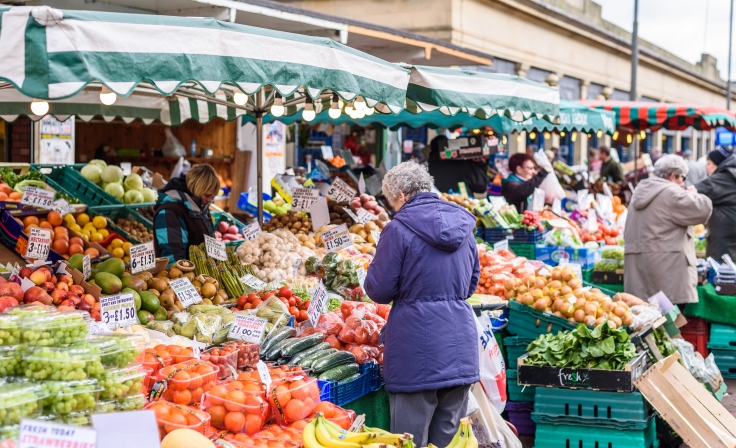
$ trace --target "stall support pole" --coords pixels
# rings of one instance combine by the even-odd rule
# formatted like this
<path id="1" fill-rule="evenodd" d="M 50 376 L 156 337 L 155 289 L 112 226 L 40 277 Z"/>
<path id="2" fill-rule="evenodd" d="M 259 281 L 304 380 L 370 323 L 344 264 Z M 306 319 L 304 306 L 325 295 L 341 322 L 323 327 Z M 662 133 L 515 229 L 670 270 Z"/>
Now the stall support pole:
<path id="1" fill-rule="evenodd" d="M 263 181 L 262 183 L 263 171 L 263 113 L 264 93 L 262 88 L 256 94 L 256 107 L 255 111 L 256 115 L 256 125 L 257 131 L 256 135 L 257 153 L 257 157 L 256 161 L 257 165 L 257 178 L 258 210 L 258 223 L 261 228 L 263 225 Z"/>
<path id="2" fill-rule="evenodd" d="M 638 183 L 638 172 L 637 174 L 638 168 L 639 146 L 640 145 L 639 134 L 637 133 L 634 137 L 634 185 L 636 186 Z"/>

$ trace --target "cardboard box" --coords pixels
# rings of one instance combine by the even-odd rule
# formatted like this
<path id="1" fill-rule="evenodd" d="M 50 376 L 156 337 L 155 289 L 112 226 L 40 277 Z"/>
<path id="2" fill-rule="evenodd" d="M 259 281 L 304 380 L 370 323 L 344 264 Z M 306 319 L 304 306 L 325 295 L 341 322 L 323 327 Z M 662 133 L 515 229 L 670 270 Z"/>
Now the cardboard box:
<path id="1" fill-rule="evenodd" d="M 153 172 L 144 167 L 139 166 L 135 166 L 131 168 L 131 174 L 139 174 L 142 178 L 145 174 L 151 177 L 151 184 L 152 188 L 157 190 L 162 188 L 168 183 L 165 179 L 161 174 Z"/>

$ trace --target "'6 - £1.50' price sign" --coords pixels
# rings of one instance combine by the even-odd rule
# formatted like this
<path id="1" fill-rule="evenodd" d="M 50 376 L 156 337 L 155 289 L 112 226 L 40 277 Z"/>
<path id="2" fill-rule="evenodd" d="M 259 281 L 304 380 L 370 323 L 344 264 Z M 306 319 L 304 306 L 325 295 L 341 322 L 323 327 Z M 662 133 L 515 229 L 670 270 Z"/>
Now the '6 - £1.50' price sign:
<path id="1" fill-rule="evenodd" d="M 115 295 L 100 297 L 100 308 L 102 321 L 107 324 L 109 328 L 113 329 L 137 324 L 135 301 L 133 293 L 125 293 Z"/>
<path id="2" fill-rule="evenodd" d="M 294 188 L 292 191 L 292 199 L 291 203 L 293 212 L 309 212 L 311 205 L 319 199 L 319 190 L 306 188 Z"/>
<path id="3" fill-rule="evenodd" d="M 323 242 L 328 253 L 329 252 L 333 252 L 353 246 L 347 227 L 344 223 L 334 228 L 321 233 Z"/>
<path id="4" fill-rule="evenodd" d="M 207 235 L 204 235 L 205 239 L 205 247 L 207 256 L 208 256 L 217 260 L 226 261 L 227 259 L 226 246 L 224 241 L 221 241 Z"/>
<path id="5" fill-rule="evenodd" d="M 154 267 L 156 262 L 155 257 L 155 253 L 153 241 L 149 241 L 138 245 L 130 246 L 130 259 L 131 273 L 135 274 L 136 273 L 145 271 Z"/>
<path id="6" fill-rule="evenodd" d="M 50 230 L 37 227 L 31 227 L 27 248 L 25 255 L 25 259 L 33 259 L 45 261 L 48 257 L 51 241 L 51 232 Z"/>
<path id="7" fill-rule="evenodd" d="M 260 344 L 263 338 L 266 326 L 266 324 L 269 322 L 265 319 L 241 313 L 236 313 L 235 318 L 228 334 L 228 338 L 239 340 L 246 342 Z"/>
<path id="8" fill-rule="evenodd" d="M 321 280 L 312 297 L 307 311 L 310 322 L 315 329 L 320 317 L 323 312 L 324 311 L 328 296 L 327 292 Z"/>
<path id="9" fill-rule="evenodd" d="M 35 187 L 29 186 L 25 188 L 21 201 L 22 204 L 40 207 L 48 209 L 52 208 L 54 201 L 55 192 Z"/>
<path id="10" fill-rule="evenodd" d="M 327 197 L 334 200 L 338 202 L 345 202 L 349 201 L 356 196 L 357 191 L 348 185 L 348 184 L 338 177 L 334 181 L 331 185 L 327 193 Z"/>
<path id="11" fill-rule="evenodd" d="M 185 308 L 203 301 L 201 297 L 192 284 L 189 279 L 184 277 L 185 278 L 178 278 L 169 282 L 169 286 L 173 289 L 175 294 L 179 299 Z"/>

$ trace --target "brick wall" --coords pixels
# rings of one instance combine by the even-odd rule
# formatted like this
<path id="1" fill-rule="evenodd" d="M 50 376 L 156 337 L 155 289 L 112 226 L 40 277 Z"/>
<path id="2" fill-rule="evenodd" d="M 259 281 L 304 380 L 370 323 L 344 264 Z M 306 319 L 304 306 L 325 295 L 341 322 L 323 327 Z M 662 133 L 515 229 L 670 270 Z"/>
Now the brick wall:
<path id="1" fill-rule="evenodd" d="M 26 117 L 19 117 L 14 123 L 8 123 L 8 129 L 6 135 L 8 146 L 8 161 L 19 163 L 30 163 L 30 151 L 32 144 L 31 137 L 32 121 Z"/>

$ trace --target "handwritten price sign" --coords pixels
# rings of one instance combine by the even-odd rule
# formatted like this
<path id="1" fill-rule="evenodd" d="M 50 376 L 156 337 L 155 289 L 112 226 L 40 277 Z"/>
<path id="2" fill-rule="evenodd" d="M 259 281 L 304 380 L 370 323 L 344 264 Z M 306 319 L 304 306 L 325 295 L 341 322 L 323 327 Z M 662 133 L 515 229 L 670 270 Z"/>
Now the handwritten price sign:
<path id="1" fill-rule="evenodd" d="M 227 259 L 227 255 L 225 242 L 217 239 L 204 234 L 205 240 L 206 255 L 217 260 L 226 261 Z"/>
<path id="2" fill-rule="evenodd" d="M 136 311 L 134 297 L 133 293 L 126 293 L 109 296 L 99 297 L 102 321 L 110 328 L 113 329 L 137 324 Z"/>
<path id="3" fill-rule="evenodd" d="M 27 249 L 25 255 L 25 259 L 33 259 L 45 261 L 48 257 L 51 241 L 51 230 L 35 227 L 30 229 Z"/>
<path id="4" fill-rule="evenodd" d="M 338 202 L 345 202 L 349 201 L 356 196 L 357 191 L 348 185 L 348 184 L 338 177 L 335 179 L 327 193 L 327 197 L 334 200 Z"/>
<path id="5" fill-rule="evenodd" d="M 308 308 L 308 314 L 311 325 L 316 328 L 318 321 L 324 310 L 327 301 L 328 295 L 326 290 L 321 280 L 320 283 L 313 295 Z"/>
<path id="6" fill-rule="evenodd" d="M 192 284 L 189 279 L 184 277 L 185 278 L 178 278 L 169 282 L 169 286 L 173 289 L 175 294 L 179 299 L 185 308 L 203 301 L 201 297 Z"/>
<path id="7" fill-rule="evenodd" d="M 30 186 L 25 188 L 21 201 L 22 204 L 40 207 L 48 209 L 52 208 L 54 201 L 55 192 Z"/>
<path id="8" fill-rule="evenodd" d="M 142 272 L 155 267 L 155 253 L 153 241 L 150 241 L 142 244 L 131 246 L 130 251 L 130 257 L 131 273 L 136 274 L 134 273 Z"/>
<path id="9" fill-rule="evenodd" d="M 329 252 L 333 252 L 353 246 L 347 227 L 344 223 L 332 229 L 321 233 L 323 242 L 328 253 Z"/>
<path id="10" fill-rule="evenodd" d="M 299 212 L 309 212 L 311 205 L 319 199 L 319 190 L 306 188 L 294 188 L 292 192 L 292 211 Z"/>
<path id="11" fill-rule="evenodd" d="M 253 316 L 239 313 L 235 313 L 235 318 L 228 334 L 228 338 L 247 342 L 260 344 L 263 338 L 267 322 L 267 320 Z"/>
<path id="12" fill-rule="evenodd" d="M 52 208 L 57 211 L 63 216 L 67 214 L 71 214 L 75 213 L 75 208 L 71 205 L 64 199 L 61 199 L 54 201 L 51 207 Z"/>

